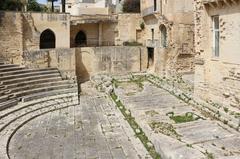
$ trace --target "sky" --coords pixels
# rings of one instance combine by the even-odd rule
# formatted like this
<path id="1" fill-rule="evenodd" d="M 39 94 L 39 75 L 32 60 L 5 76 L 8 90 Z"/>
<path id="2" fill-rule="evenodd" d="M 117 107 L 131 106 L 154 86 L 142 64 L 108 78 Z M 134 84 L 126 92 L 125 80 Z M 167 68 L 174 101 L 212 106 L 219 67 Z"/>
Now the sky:
<path id="1" fill-rule="evenodd" d="M 38 0 L 36 1 L 42 4 L 46 4 L 47 0 Z M 58 0 L 59 1 L 60 3 L 60 0 Z M 58 3 L 58 2 L 54 2 L 57 3 Z"/>

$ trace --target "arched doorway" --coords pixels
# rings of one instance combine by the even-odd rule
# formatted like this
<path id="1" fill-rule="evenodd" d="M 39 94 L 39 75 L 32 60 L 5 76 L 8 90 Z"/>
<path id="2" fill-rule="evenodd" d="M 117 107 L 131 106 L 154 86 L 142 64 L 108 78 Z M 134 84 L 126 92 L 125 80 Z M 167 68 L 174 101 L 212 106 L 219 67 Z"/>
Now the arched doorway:
<path id="1" fill-rule="evenodd" d="M 160 26 L 161 36 L 161 47 L 166 48 L 167 46 L 167 30 L 165 26 L 166 25 L 162 25 Z"/>
<path id="2" fill-rule="evenodd" d="M 55 35 L 53 31 L 49 29 L 47 29 L 41 33 L 40 40 L 40 49 L 44 49 L 55 48 L 55 44 L 56 40 Z"/>
<path id="3" fill-rule="evenodd" d="M 87 39 L 86 35 L 83 31 L 79 31 L 75 38 L 75 47 L 86 46 L 87 44 Z"/>

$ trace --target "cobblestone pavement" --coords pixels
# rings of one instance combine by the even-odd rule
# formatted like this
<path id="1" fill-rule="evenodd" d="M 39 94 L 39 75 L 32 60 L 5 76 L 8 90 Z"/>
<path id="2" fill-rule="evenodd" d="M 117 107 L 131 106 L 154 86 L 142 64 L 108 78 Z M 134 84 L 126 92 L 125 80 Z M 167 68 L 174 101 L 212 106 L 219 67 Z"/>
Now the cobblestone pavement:
<path id="1" fill-rule="evenodd" d="M 87 83 L 82 86 L 83 93 L 80 99 L 80 105 L 52 112 L 41 116 L 30 121 L 18 130 L 12 138 L 9 145 L 9 153 L 11 159 L 98 159 L 108 159 L 112 158 L 117 159 L 125 159 L 150 158 L 146 150 L 142 144 L 134 135 L 134 133 L 115 106 L 104 94 L 97 93 L 93 86 L 89 83 Z"/>
<path id="2" fill-rule="evenodd" d="M 240 134 L 235 130 L 222 123 L 215 120 L 212 120 L 204 114 L 193 107 L 185 103 L 169 93 L 147 82 L 144 82 L 144 88 L 138 90 L 136 83 L 128 82 L 119 85 L 116 91 L 117 95 L 124 104 L 131 112 L 137 121 L 154 144 L 158 152 L 160 152 L 163 157 L 175 159 L 193 159 L 208 158 L 239 159 L 240 157 Z M 187 114 L 185 113 L 191 113 L 202 118 L 198 119 L 200 120 L 190 121 L 191 122 L 175 123 L 170 117 L 173 113 L 175 116 Z"/>

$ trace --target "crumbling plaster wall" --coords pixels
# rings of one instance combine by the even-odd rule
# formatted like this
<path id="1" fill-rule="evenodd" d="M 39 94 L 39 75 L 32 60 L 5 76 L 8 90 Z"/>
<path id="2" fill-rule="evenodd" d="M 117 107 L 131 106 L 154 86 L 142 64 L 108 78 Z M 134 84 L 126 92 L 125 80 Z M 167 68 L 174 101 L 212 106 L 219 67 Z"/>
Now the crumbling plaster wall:
<path id="1" fill-rule="evenodd" d="M 208 6 L 204 6 L 200 0 L 196 0 L 195 3 L 195 33 L 196 31 L 195 40 L 195 45 L 197 54 L 195 64 L 196 62 L 195 79 L 195 97 L 198 98 L 220 104 L 225 106 L 229 108 L 235 108 L 240 109 L 240 56 L 239 52 L 240 48 L 239 41 L 240 43 L 240 4 L 229 6 L 225 5 L 220 8 L 216 7 L 215 9 Z M 219 14 L 220 22 L 220 57 L 214 57 L 212 49 L 213 42 L 212 29 L 212 21 L 211 16 Z"/>
<path id="2" fill-rule="evenodd" d="M 149 69 L 152 71 L 153 70 L 161 75 L 171 76 L 177 73 L 194 72 L 194 33 L 193 4 L 193 0 L 185 0 L 180 2 L 176 0 L 164 2 L 159 0 L 157 3 L 157 12 L 144 16 L 143 17 L 145 28 L 143 33 L 144 45 L 148 47 L 153 47 L 155 52 L 154 57 L 155 60 L 153 68 Z M 163 48 L 161 45 L 161 32 L 160 28 L 163 24 L 167 30 L 167 47 Z M 153 6 L 153 1 L 142 0 L 142 10 L 146 9 Z M 154 31 L 154 37 L 152 37 L 152 28 Z M 154 39 L 152 42 L 152 38 Z"/>

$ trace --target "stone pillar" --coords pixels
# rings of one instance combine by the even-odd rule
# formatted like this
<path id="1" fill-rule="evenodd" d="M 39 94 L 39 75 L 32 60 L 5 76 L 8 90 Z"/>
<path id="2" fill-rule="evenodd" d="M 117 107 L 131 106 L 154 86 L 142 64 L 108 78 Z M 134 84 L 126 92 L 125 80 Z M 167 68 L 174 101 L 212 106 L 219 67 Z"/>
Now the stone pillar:
<path id="1" fill-rule="evenodd" d="M 103 34 L 102 36 L 103 27 L 102 24 L 103 26 L 102 22 L 99 22 L 99 29 L 98 42 L 99 46 L 103 45 L 102 44 L 102 42 L 103 36 L 102 38 Z"/>

